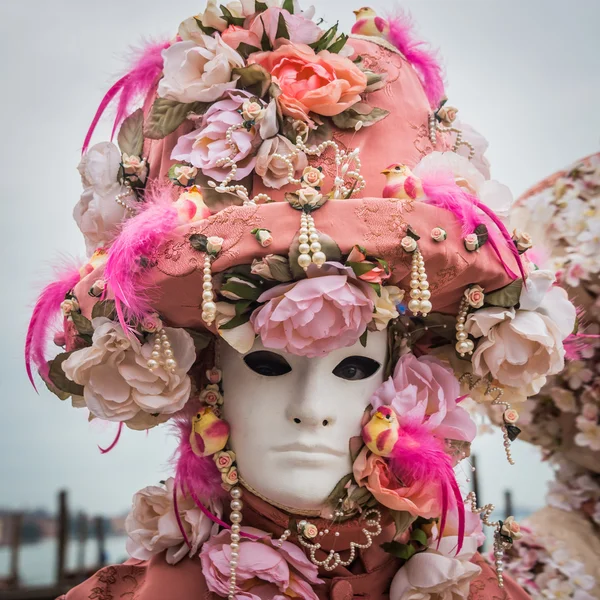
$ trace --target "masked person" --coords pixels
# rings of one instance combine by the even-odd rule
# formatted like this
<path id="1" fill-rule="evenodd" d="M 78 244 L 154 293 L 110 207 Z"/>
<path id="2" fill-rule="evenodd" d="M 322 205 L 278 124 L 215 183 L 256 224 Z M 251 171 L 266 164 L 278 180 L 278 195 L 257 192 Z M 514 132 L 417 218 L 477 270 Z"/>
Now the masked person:
<path id="1" fill-rule="evenodd" d="M 439 67 L 401 17 L 383 20 L 368 9 L 359 10 L 352 36 L 321 28 L 297 3 L 242 1 L 219 7 L 211 1 L 203 13 L 185 21 L 172 41 L 145 47 L 129 73 L 112 87 L 95 118 L 116 97 L 118 141 L 89 147 L 89 131 L 80 168 L 85 189 L 74 215 L 86 239 L 90 262 L 45 289 L 40 297 L 28 336 L 27 356 L 53 391 L 100 418 L 140 431 L 169 421 L 177 425 L 179 444 L 173 478 L 137 493 L 127 523 L 131 561 L 105 569 L 67 595 L 68 600 L 108 597 L 370 599 L 527 597 L 503 572 L 503 554 L 520 534 L 514 519 L 495 521 L 459 488 L 453 468 L 467 456 L 477 429 L 462 404 L 464 381 L 486 387 L 486 399 L 504 407 L 507 458 L 518 414 L 499 398 L 505 388 L 534 393 L 540 380 L 563 369 L 564 340 L 573 329 L 575 310 L 549 273 L 537 270 L 507 231 L 503 220 L 512 200 L 507 188 L 489 178 L 483 137 L 456 120 L 456 110 L 446 104 Z M 62 307 L 65 329 L 65 351 L 47 363 L 43 347 L 48 323 Z M 494 571 L 476 552 L 483 539 L 479 513 L 494 530 Z"/>

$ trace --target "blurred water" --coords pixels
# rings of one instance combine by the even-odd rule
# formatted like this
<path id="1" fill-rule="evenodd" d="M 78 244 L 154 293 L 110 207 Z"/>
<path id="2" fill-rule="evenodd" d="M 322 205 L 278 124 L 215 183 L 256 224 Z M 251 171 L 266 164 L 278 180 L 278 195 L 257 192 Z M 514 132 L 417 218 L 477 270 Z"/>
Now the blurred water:
<path id="1" fill-rule="evenodd" d="M 45 538 L 36 544 L 24 544 L 21 548 L 19 562 L 21 580 L 24 584 L 33 585 L 49 585 L 55 582 L 57 542 L 56 538 Z M 110 564 L 122 562 L 127 558 L 125 547 L 126 536 L 106 537 L 106 562 Z M 86 542 L 84 555 L 86 567 L 93 567 L 98 564 L 98 547 L 95 539 L 91 539 Z M 75 540 L 69 540 L 67 547 L 67 569 L 75 569 L 78 565 L 79 543 Z M 10 549 L 6 547 L 0 547 L 0 578 L 8 576 L 10 565 Z"/>

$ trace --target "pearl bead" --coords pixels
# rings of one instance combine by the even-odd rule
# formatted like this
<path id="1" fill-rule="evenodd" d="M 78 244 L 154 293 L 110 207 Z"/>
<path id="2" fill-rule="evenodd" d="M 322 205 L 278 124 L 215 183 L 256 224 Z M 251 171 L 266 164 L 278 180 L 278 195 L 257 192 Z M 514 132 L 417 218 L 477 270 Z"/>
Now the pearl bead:
<path id="1" fill-rule="evenodd" d="M 423 313 L 427 313 L 431 312 L 432 308 L 432 303 L 428 300 L 422 300 L 420 303 L 420 309 Z"/>
<path id="2" fill-rule="evenodd" d="M 315 252 L 312 258 L 313 263 L 314 263 L 319 266 L 323 265 L 326 261 L 326 255 L 322 252 L 318 251 L 320 252 Z"/>
<path id="3" fill-rule="evenodd" d="M 241 511 L 243 507 L 243 505 L 242 501 L 238 499 L 234 499 L 230 504 L 230 508 L 235 511 Z"/>
<path id="4" fill-rule="evenodd" d="M 424 273 L 422 273 L 418 275 L 418 279 L 422 282 L 427 281 L 427 275 Z"/>
<path id="5" fill-rule="evenodd" d="M 411 279 L 410 283 L 410 287 L 413 289 L 418 289 L 420 286 L 419 281 L 415 279 Z"/>
<path id="6" fill-rule="evenodd" d="M 424 290 L 429 289 L 429 285 L 428 281 L 424 280 L 419 281 L 419 285 L 420 289 Z"/>
<path id="7" fill-rule="evenodd" d="M 300 254 L 308 254 L 310 250 L 310 246 L 308 244 L 304 243 L 299 245 L 299 250 Z"/>
<path id="8" fill-rule="evenodd" d="M 309 238 L 307 234 L 301 234 L 299 237 L 299 243 L 304 244 L 306 244 L 309 240 Z"/>
<path id="9" fill-rule="evenodd" d="M 310 250 L 314 253 L 316 253 L 320 251 L 321 249 L 321 244 L 318 242 L 312 242 L 310 246 Z"/>
<path id="10" fill-rule="evenodd" d="M 213 295 L 212 291 L 206 290 L 208 291 L 204 291 L 202 296 L 204 301 L 212 301 L 213 297 Z"/>
<path id="11" fill-rule="evenodd" d="M 464 341 L 461 341 L 456 343 L 455 347 L 458 353 L 462 356 L 463 356 L 467 353 L 469 348 L 468 344 Z"/>
<path id="12" fill-rule="evenodd" d="M 468 335 L 463 331 L 459 331 L 456 336 L 456 339 L 459 341 L 463 341 L 467 339 Z"/>
<path id="13" fill-rule="evenodd" d="M 230 515 L 230 519 L 232 523 L 234 523 L 238 524 L 241 522 L 242 518 L 242 514 L 238 511 L 232 511 Z"/>
<path id="14" fill-rule="evenodd" d="M 203 290 L 207 291 L 211 291 L 213 289 L 213 285 L 211 281 L 205 281 L 203 284 Z"/>
<path id="15" fill-rule="evenodd" d="M 308 268 L 312 261 L 310 256 L 307 254 L 301 254 L 298 258 L 298 263 L 301 268 L 306 269 Z"/>
<path id="16" fill-rule="evenodd" d="M 239 558 L 239 552 L 236 551 L 232 551 L 230 555 L 232 559 L 236 559 Z M 234 543 L 238 543 L 236 542 L 234 541 Z M 238 536 L 239 538 L 239 535 Z M 239 543 L 239 540 L 238 541 Z"/>
<path id="17" fill-rule="evenodd" d="M 474 343 L 472 340 L 468 339 L 467 339 L 465 343 L 467 344 L 468 348 L 467 352 L 471 353 L 474 349 Z"/>
<path id="18" fill-rule="evenodd" d="M 168 359 L 165 361 L 165 365 L 167 369 L 175 369 L 177 365 L 175 360 L 172 359 Z"/>
<path id="19" fill-rule="evenodd" d="M 314 233 L 312 233 L 309 239 L 311 243 L 319 241 L 319 237 L 318 234 Z"/>
<path id="20" fill-rule="evenodd" d="M 215 313 L 216 311 L 216 304 L 213 302 L 206 302 L 203 307 L 203 310 L 208 313 Z"/>
<path id="21" fill-rule="evenodd" d="M 204 322 L 208 322 L 208 321 L 212 320 L 213 316 L 212 314 L 206 312 L 202 312 L 202 313 L 201 317 Z"/>
<path id="22" fill-rule="evenodd" d="M 421 274 L 425 274 L 425 268 L 423 267 L 418 267 L 418 273 Z"/>
<path id="23" fill-rule="evenodd" d="M 420 301 L 416 299 L 409 300 L 408 307 L 411 312 L 415 313 L 419 312 L 421 303 L 420 302 Z"/>
<path id="24" fill-rule="evenodd" d="M 456 330 L 460 332 L 460 331 L 464 331 L 465 327 L 465 325 L 460 323 L 456 325 Z"/>
<path id="25" fill-rule="evenodd" d="M 421 297 L 421 293 L 419 289 L 411 289 L 410 293 L 410 297 L 416 299 L 420 299 Z"/>
<path id="26" fill-rule="evenodd" d="M 172 358 L 174 355 L 172 350 L 168 349 L 167 348 L 164 352 L 164 356 L 167 358 Z"/>
<path id="27" fill-rule="evenodd" d="M 212 280 L 212 275 L 210 274 L 204 274 L 203 277 L 203 281 L 206 282 L 211 282 Z"/>
<path id="28" fill-rule="evenodd" d="M 300 235 L 307 235 L 308 233 L 308 229 L 306 226 L 302 226 L 299 231 Z"/>
<path id="29" fill-rule="evenodd" d="M 149 359 L 151 360 L 148 360 L 147 365 L 148 369 L 153 370 L 157 368 L 158 368 L 159 365 L 157 361 L 153 359 Z"/>
<path id="30" fill-rule="evenodd" d="M 160 358 L 160 352 L 155 350 L 151 353 L 151 357 L 154 359 L 156 359 Z"/>
<path id="31" fill-rule="evenodd" d="M 242 492 L 240 488 L 238 487 L 233 487 L 230 492 L 230 496 L 235 499 L 237 499 L 241 498 L 242 494 Z"/>
<path id="32" fill-rule="evenodd" d="M 232 533 L 231 536 L 231 541 L 234 542 L 239 542 L 240 540 L 240 535 L 236 533 Z"/>

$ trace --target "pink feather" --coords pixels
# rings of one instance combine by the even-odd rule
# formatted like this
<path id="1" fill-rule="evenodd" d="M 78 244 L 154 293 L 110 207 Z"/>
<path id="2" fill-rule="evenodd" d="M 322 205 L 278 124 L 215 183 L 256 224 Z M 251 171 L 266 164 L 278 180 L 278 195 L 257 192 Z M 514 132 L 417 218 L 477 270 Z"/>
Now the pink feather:
<path id="1" fill-rule="evenodd" d="M 454 214 L 461 225 L 463 237 L 473 233 L 477 226 L 484 224 L 488 230 L 488 241 L 493 249 L 506 272 L 514 279 L 519 278 L 505 262 L 500 251 L 503 246 L 507 248 L 514 257 L 524 282 L 526 277 L 521 258 L 512 240 L 511 236 L 502 222 L 493 211 L 483 204 L 475 197 L 456 184 L 452 174 L 444 172 L 436 172 L 423 175 L 422 180 L 423 189 L 425 194 L 423 201 L 429 204 L 448 210 Z"/>
<path id="2" fill-rule="evenodd" d="M 170 46 L 170 41 L 151 42 L 140 48 L 136 48 L 132 50 L 133 57 L 131 69 L 111 87 L 101 102 L 86 136 L 82 149 L 84 154 L 88 147 L 95 129 L 103 114 L 114 98 L 120 96 L 113 126 L 111 139 L 128 114 L 132 111 L 133 105 L 138 99 L 143 98 L 150 93 L 158 78 L 163 68 L 162 51 Z"/>
<path id="3" fill-rule="evenodd" d="M 448 513 L 451 504 L 455 505 L 458 515 L 458 542 L 457 555 L 462 548 L 465 530 L 465 512 L 463 499 L 453 470 L 451 457 L 444 452 L 441 441 L 434 437 L 425 425 L 414 422 L 405 422 L 400 425 L 398 440 L 395 444 L 389 459 L 391 468 L 395 475 L 407 486 L 421 482 L 425 484 L 438 487 L 441 505 L 441 514 L 439 532 L 440 540 L 444 530 Z"/>
<path id="4" fill-rule="evenodd" d="M 32 371 L 32 362 L 45 380 L 49 372 L 45 355 L 45 349 L 49 340 L 50 330 L 56 318 L 60 312 L 60 306 L 66 295 L 80 280 L 80 271 L 74 264 L 66 264 L 57 273 L 57 280 L 46 286 L 41 293 L 35 305 L 26 336 L 25 353 L 26 372 L 33 386 L 37 392 Z"/>
<path id="5" fill-rule="evenodd" d="M 442 70 L 434 52 L 422 41 L 415 40 L 413 36 L 413 25 L 409 15 L 399 10 L 398 13 L 388 18 L 389 34 L 389 41 L 405 56 L 407 60 L 416 69 L 431 107 L 437 109 L 441 100 L 445 96 Z"/>
<path id="6" fill-rule="evenodd" d="M 100 450 L 101 454 L 105 454 L 109 452 L 115 448 L 120 439 L 122 432 L 123 426 L 123 422 L 119 422 L 118 427 L 118 429 L 115 437 L 113 441 L 108 447 L 104 448 L 98 446 L 99 450 Z"/>
<path id="7" fill-rule="evenodd" d="M 119 322 L 123 328 L 127 331 L 127 319 L 140 322 L 153 313 L 149 296 L 151 285 L 145 275 L 141 259 L 151 259 L 160 245 L 178 224 L 178 214 L 171 197 L 171 187 L 166 184 L 147 189 L 145 197 L 146 201 L 139 213 L 125 222 L 119 235 L 111 245 L 105 270 L 105 278 L 114 295 Z"/>

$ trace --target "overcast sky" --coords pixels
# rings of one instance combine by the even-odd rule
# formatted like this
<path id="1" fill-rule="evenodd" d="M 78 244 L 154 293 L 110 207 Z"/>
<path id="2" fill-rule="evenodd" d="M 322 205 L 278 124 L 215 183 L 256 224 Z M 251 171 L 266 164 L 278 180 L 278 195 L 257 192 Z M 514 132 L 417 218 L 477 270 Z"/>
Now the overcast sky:
<path id="1" fill-rule="evenodd" d="M 128 48 L 142 37 L 171 37 L 181 20 L 201 10 L 203 1 L 127 2 L 120 0 L 5 0 L 0 3 L 1 98 L 0 103 L 0 184 L 3 212 L 0 222 L 3 250 L 0 261 L 3 342 L 0 353 L 0 506 L 20 507 L 53 506 L 56 491 L 63 486 L 70 488 L 72 505 L 105 514 L 126 510 L 134 491 L 167 475 L 171 445 L 164 431 L 153 430 L 147 435 L 126 430 L 117 449 L 103 457 L 96 446 L 110 442 L 117 426 L 87 425 L 85 411 L 73 409 L 44 390 L 37 396 L 26 379 L 21 353 L 29 312 L 39 288 L 50 279 L 49 265 L 61 254 L 83 256 L 83 240 L 70 215 L 81 191 L 76 167 L 83 137 L 100 99 L 122 69 Z M 594 0 L 555 1 L 551 0 L 422 0 L 403 3 L 413 14 L 423 37 L 441 49 L 447 73 L 449 102 L 460 109 L 460 116 L 485 134 L 492 145 L 488 154 L 495 178 L 509 185 L 517 195 L 541 178 L 584 155 L 598 151 L 600 136 L 600 47 L 597 27 L 600 20 L 600 2 Z M 501 439 L 488 437 L 478 443 L 485 500 L 500 503 L 503 488 L 512 487 L 518 504 L 541 504 L 548 470 L 540 464 L 536 451 L 521 443 L 514 450 L 517 466 L 510 468 L 504 459 Z M 349 30 L 354 18 L 350 11 L 368 0 L 316 0 L 317 11 L 329 24 L 339 18 L 344 29 Z M 372 5 L 382 12 L 394 8 L 391 2 L 373 0 Z M 95 141 L 107 139 L 106 126 L 98 131 Z"/>

